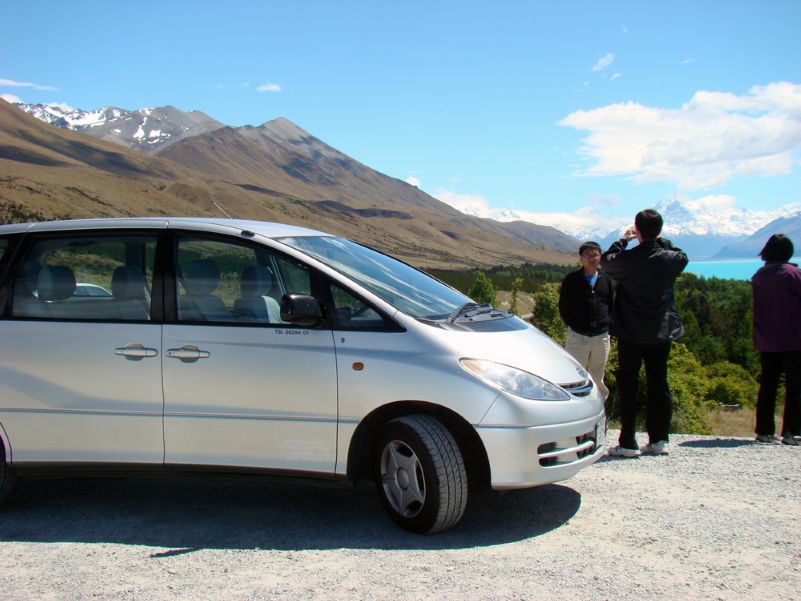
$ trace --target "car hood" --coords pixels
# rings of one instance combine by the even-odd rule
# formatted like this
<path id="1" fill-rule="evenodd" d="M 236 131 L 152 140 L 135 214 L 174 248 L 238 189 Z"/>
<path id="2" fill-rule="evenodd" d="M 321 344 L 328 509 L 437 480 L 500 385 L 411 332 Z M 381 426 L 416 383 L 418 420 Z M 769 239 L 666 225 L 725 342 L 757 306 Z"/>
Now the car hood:
<path id="1" fill-rule="evenodd" d="M 468 358 L 488 360 L 514 367 L 536 375 L 556 384 L 562 385 L 580 382 L 588 378 L 587 374 L 573 357 L 546 335 L 527 323 L 525 328 L 510 331 L 468 332 L 434 330 L 436 338 L 461 358 Z"/>

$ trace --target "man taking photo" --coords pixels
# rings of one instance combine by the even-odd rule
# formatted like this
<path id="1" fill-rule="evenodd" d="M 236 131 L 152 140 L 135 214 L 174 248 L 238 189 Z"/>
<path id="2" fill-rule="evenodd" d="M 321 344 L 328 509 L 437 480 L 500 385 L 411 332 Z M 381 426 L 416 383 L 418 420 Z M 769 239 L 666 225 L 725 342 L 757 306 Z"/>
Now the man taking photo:
<path id="1" fill-rule="evenodd" d="M 672 341 L 685 333 L 675 306 L 673 291 L 675 280 L 688 264 L 688 257 L 681 249 L 673 247 L 667 239 L 659 238 L 663 224 L 662 216 L 653 209 L 646 209 L 636 215 L 634 225 L 602 255 L 601 266 L 614 283 L 616 292 L 610 331 L 618 340 L 618 369 L 617 380 L 621 430 L 618 445 L 609 449 L 609 455 L 615 457 L 639 457 L 642 453 L 667 454 L 672 410 L 672 400 L 667 379 L 667 364 Z M 640 366 L 645 364 L 647 396 L 646 411 L 646 426 L 650 442 L 640 450 L 635 439 L 636 401 Z M 628 243 L 636 237 L 640 243 L 632 249 L 627 249 Z"/>

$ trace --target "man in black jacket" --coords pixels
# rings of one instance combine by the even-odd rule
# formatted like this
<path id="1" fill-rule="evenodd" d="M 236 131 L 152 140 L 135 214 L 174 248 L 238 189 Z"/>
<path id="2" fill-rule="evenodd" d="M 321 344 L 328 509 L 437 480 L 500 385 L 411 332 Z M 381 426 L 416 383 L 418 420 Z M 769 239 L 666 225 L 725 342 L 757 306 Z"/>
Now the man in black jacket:
<path id="1" fill-rule="evenodd" d="M 565 349 L 588 371 L 599 388 L 604 399 L 608 396 L 609 392 L 603 381 L 604 373 L 610 347 L 609 330 L 612 302 L 612 282 L 600 269 L 601 249 L 598 243 L 589 241 L 579 247 L 579 258 L 582 268 L 569 274 L 563 279 L 560 290 L 559 305 L 560 315 L 568 327 Z"/>
<path id="2" fill-rule="evenodd" d="M 636 214 L 635 226 L 630 229 L 602 255 L 601 265 L 615 284 L 616 294 L 610 331 L 618 340 L 618 356 L 619 364 L 617 378 L 619 408 L 621 416 L 621 431 L 618 445 L 608 451 L 612 457 L 637 457 L 643 452 L 654 454 L 667 454 L 670 424 L 672 416 L 672 400 L 667 381 L 667 364 L 672 341 L 684 333 L 675 305 L 673 291 L 675 280 L 688 264 L 687 254 L 659 236 L 663 223 L 661 215 L 653 209 L 647 209 Z M 646 420 L 649 443 L 640 451 L 635 438 L 636 398 L 640 366 L 645 363 L 647 389 Z M 629 241 L 636 237 L 640 245 L 626 251 Z"/>

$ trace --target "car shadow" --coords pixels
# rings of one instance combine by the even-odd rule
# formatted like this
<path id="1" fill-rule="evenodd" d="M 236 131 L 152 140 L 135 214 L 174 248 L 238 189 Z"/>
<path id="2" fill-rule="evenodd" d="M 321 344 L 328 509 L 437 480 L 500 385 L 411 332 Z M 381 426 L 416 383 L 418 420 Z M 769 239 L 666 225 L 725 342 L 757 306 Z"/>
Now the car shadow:
<path id="1" fill-rule="evenodd" d="M 532 489 L 509 491 L 504 494 L 488 491 L 471 494 L 465 515 L 461 523 L 446 532 L 428 536 L 409 533 L 397 527 L 385 512 L 372 483 L 364 481 L 351 488 L 335 488 L 269 480 L 194 478 L 186 480 L 140 479 L 23 480 L 0 510 L 0 542 L 39 542 L 114 543 L 165 548 L 150 557 L 167 557 L 209 548 L 226 549 L 318 550 L 331 548 L 422 550 L 469 548 L 508 543 L 542 535 L 561 526 L 579 511 L 581 495 L 570 487 L 552 484 Z"/>
<path id="2" fill-rule="evenodd" d="M 684 441 L 678 444 L 677 446 L 693 448 L 733 448 L 757 444 L 761 444 L 752 439 L 744 438 L 718 438 L 708 439 L 703 439 Z"/>

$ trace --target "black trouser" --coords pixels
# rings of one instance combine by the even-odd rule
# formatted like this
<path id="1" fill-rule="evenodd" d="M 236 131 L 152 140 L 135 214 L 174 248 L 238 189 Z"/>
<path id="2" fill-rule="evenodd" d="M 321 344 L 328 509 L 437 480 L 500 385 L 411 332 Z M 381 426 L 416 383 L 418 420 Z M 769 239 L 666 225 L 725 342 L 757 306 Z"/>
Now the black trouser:
<path id="1" fill-rule="evenodd" d="M 785 404 L 782 434 L 801 435 L 801 351 L 775 353 L 765 352 L 760 353 L 762 372 L 757 402 L 756 419 L 756 433 L 760 435 L 775 435 L 774 411 L 779 380 L 782 371 L 785 376 Z"/>
<path id="2" fill-rule="evenodd" d="M 631 343 L 618 339 L 618 360 L 619 364 L 617 376 L 618 397 L 621 425 L 619 444 L 626 448 L 634 449 L 638 448 L 635 437 L 636 415 L 636 403 L 640 366 L 644 363 L 646 375 L 647 398 L 646 409 L 646 426 L 650 442 L 668 441 L 672 414 L 672 401 L 667 380 L 667 363 L 671 347 L 671 341 L 648 345 Z"/>

